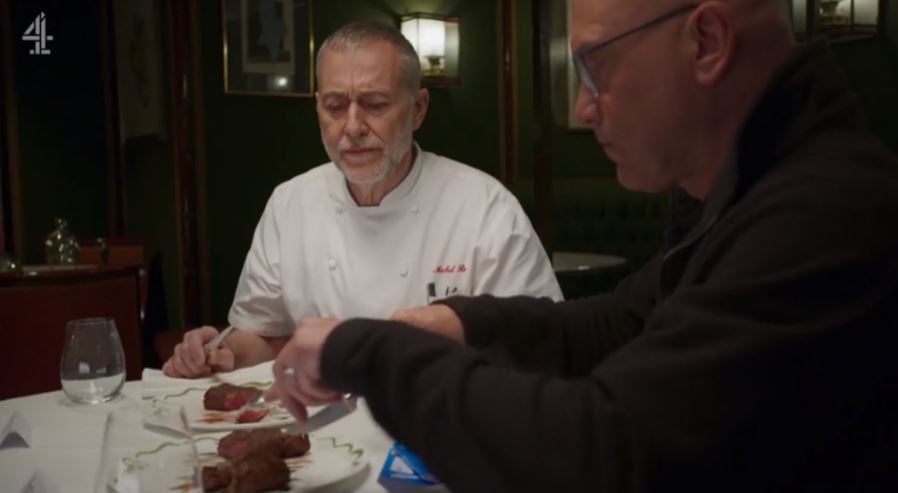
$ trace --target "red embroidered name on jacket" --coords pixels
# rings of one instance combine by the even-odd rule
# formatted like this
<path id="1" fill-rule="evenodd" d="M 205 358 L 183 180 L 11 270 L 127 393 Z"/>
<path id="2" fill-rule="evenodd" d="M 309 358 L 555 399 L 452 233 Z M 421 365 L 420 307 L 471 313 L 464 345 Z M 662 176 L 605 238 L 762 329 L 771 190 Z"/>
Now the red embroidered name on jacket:
<path id="1" fill-rule="evenodd" d="M 442 265 L 438 267 L 432 272 L 436 274 L 455 273 L 464 273 L 467 269 L 465 264 L 460 264 L 456 265 Z"/>

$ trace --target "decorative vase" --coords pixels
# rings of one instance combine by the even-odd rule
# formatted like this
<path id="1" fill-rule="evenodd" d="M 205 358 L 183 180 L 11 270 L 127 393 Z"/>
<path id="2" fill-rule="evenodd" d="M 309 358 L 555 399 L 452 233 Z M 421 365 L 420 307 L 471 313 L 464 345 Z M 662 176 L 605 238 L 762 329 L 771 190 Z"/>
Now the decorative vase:
<path id="1" fill-rule="evenodd" d="M 52 265 L 72 265 L 78 262 L 80 254 L 80 246 L 77 241 L 75 235 L 69 231 L 67 221 L 61 218 L 56 218 L 56 229 L 50 232 L 44 244 L 47 264 Z"/>

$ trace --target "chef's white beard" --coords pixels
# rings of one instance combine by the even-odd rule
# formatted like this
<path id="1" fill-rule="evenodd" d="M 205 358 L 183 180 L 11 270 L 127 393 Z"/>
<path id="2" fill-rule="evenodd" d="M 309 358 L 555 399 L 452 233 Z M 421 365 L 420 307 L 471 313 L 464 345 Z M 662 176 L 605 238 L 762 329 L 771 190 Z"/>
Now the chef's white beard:
<path id="1" fill-rule="evenodd" d="M 360 139 L 353 140 L 345 136 L 341 138 L 336 150 L 329 147 L 322 136 L 327 154 L 340 170 L 347 181 L 361 188 L 363 193 L 392 174 L 400 165 L 403 157 L 411 148 L 413 137 L 413 126 L 414 112 L 410 111 L 407 119 L 393 144 L 389 146 L 375 136 L 369 134 Z M 355 173 L 352 167 L 348 166 L 339 159 L 341 152 L 354 148 L 370 148 L 386 148 L 386 152 L 375 172 L 367 175 L 362 175 Z"/>

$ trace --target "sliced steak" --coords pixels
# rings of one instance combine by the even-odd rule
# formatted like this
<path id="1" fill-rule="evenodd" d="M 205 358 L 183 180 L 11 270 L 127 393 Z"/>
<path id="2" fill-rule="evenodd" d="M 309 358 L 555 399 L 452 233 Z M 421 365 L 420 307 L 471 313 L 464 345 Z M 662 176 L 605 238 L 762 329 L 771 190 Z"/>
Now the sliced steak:
<path id="1" fill-rule="evenodd" d="M 255 423 L 261 421 L 267 414 L 268 416 L 270 410 L 267 408 L 259 408 L 255 409 L 247 409 L 240 413 L 240 414 L 237 418 L 237 423 Z"/>
<path id="2" fill-rule="evenodd" d="M 310 450 L 310 441 L 308 435 L 293 435 L 283 434 L 281 445 L 281 458 L 288 458 L 302 456 Z"/>
<path id="3" fill-rule="evenodd" d="M 289 489 L 290 472 L 284 460 L 276 457 L 263 455 L 252 455 L 230 464 L 231 474 L 231 480 L 224 493 L 256 493 L 275 490 L 285 490 Z"/>
<path id="4" fill-rule="evenodd" d="M 203 467 L 202 472 L 203 490 L 206 492 L 211 492 L 220 490 L 226 487 L 231 482 L 231 470 L 228 463 L 222 463 L 216 466 L 209 466 Z"/>
<path id="5" fill-rule="evenodd" d="M 204 395 L 204 408 L 207 410 L 230 411 L 238 409 L 244 406 L 250 400 L 256 396 L 259 391 L 255 388 L 246 386 L 237 386 L 225 383 L 209 388 Z"/>
<path id="6" fill-rule="evenodd" d="M 237 461 L 251 454 L 256 455 L 270 455 L 279 458 L 282 439 L 282 432 L 275 428 L 267 428 L 248 431 L 242 430 L 232 432 L 221 439 L 218 444 L 218 454 L 228 460 Z"/>
<path id="7" fill-rule="evenodd" d="M 221 457 L 233 461 L 239 460 L 249 455 L 271 455 L 284 458 L 298 457 L 308 452 L 310 448 L 310 443 L 308 435 L 289 435 L 276 428 L 267 428 L 248 431 L 242 430 L 232 432 L 221 439 L 218 444 L 218 453 Z"/>

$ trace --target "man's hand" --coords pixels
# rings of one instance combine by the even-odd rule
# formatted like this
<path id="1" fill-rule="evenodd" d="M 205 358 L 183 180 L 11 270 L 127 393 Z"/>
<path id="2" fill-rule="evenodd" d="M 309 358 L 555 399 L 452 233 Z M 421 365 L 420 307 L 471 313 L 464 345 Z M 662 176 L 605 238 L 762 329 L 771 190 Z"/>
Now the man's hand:
<path id="1" fill-rule="evenodd" d="M 271 400 L 279 398 L 290 413 L 300 422 L 308 418 L 306 406 L 326 404 L 342 399 L 342 394 L 327 388 L 321 384 L 320 363 L 321 352 L 328 336 L 341 321 L 331 318 L 306 318 L 301 321 L 299 326 L 295 329 L 293 337 L 287 342 L 275 360 L 273 367 L 275 383 L 266 394 L 266 399 Z"/>
<path id="2" fill-rule="evenodd" d="M 461 321 L 457 315 L 452 309 L 445 305 L 439 304 L 397 310 L 391 317 L 392 320 L 400 321 L 416 327 L 424 329 L 463 343 L 465 342 L 464 328 Z"/>
<path id="3" fill-rule="evenodd" d="M 214 372 L 225 371 L 230 371 L 234 369 L 234 354 L 230 349 L 223 345 L 206 355 L 203 350 L 203 345 L 218 335 L 218 330 L 209 326 L 206 326 L 186 332 L 182 342 L 176 345 L 172 357 L 163 365 L 163 371 L 166 376 L 184 378 L 197 378 L 209 376 Z"/>

